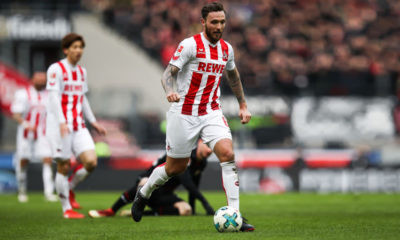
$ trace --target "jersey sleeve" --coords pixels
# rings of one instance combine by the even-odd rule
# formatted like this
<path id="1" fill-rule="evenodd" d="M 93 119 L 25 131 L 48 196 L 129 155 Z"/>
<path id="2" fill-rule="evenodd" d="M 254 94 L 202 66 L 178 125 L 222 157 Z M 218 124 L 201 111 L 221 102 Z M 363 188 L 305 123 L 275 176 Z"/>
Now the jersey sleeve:
<path id="1" fill-rule="evenodd" d="M 185 64 L 189 61 L 191 60 L 194 55 L 194 41 L 189 38 L 184 40 L 179 44 L 179 45 L 171 59 L 169 63 L 179 68 L 180 69 L 182 69 Z"/>
<path id="2" fill-rule="evenodd" d="M 46 89 L 49 90 L 55 90 L 61 92 L 62 90 L 61 82 L 62 80 L 62 72 L 60 68 L 57 64 L 53 64 L 48 68 L 47 73 L 47 80 Z"/>
<path id="3" fill-rule="evenodd" d="M 14 113 L 24 113 L 26 110 L 27 103 L 27 99 L 26 90 L 22 89 L 16 91 L 14 97 L 11 107 L 11 112 Z"/>
<path id="4" fill-rule="evenodd" d="M 229 71 L 233 70 L 236 66 L 234 60 L 234 51 L 232 46 L 228 43 L 227 42 L 228 48 L 228 59 L 225 69 Z"/>

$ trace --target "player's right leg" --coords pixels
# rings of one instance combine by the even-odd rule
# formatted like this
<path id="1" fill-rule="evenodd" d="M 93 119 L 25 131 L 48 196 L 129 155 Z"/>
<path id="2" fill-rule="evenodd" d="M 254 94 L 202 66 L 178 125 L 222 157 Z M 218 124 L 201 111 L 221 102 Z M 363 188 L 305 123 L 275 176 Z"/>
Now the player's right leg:
<path id="1" fill-rule="evenodd" d="M 73 210 L 70 204 L 69 197 L 69 192 L 68 173 L 70 169 L 70 163 L 69 159 L 57 159 L 57 172 L 55 180 L 56 191 L 57 191 L 62 207 L 63 210 L 63 214 L 64 218 L 84 218 L 84 215 L 74 211 Z"/>

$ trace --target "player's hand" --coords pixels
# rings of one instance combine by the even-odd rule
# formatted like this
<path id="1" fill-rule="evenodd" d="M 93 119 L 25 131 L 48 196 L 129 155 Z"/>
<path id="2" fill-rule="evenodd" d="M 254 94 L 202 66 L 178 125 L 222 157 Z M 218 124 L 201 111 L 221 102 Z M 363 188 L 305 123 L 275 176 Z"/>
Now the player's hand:
<path id="1" fill-rule="evenodd" d="M 101 135 L 106 135 L 107 132 L 105 128 L 97 122 L 93 122 L 92 124 L 91 122 L 92 127 Z"/>
<path id="2" fill-rule="evenodd" d="M 67 123 L 61 123 L 60 126 L 60 134 L 62 138 L 66 136 L 69 132 L 69 129 Z"/>
<path id="3" fill-rule="evenodd" d="M 250 121 L 251 117 L 251 113 L 247 110 L 247 106 L 246 105 L 242 105 L 244 106 L 241 106 L 239 112 L 239 116 L 241 120 L 242 125 L 243 124 L 247 124 Z"/>
<path id="4" fill-rule="evenodd" d="M 36 131 L 36 127 L 28 122 L 26 121 L 25 120 L 22 124 L 23 128 L 28 131 L 34 131 L 32 132 Z"/>
<path id="5" fill-rule="evenodd" d="M 167 94 L 167 98 L 168 102 L 179 102 L 180 100 L 180 95 L 178 93 L 174 92 L 169 92 L 171 93 Z"/>

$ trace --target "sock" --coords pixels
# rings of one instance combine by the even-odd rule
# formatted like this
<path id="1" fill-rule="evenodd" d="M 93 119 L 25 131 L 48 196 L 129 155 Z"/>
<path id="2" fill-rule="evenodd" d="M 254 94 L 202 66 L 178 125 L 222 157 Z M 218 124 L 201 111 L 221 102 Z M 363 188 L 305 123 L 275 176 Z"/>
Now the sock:
<path id="1" fill-rule="evenodd" d="M 69 190 L 68 177 L 63 175 L 63 174 L 57 172 L 56 174 L 55 181 L 55 185 L 56 191 L 59 197 L 60 201 L 62 205 L 63 213 L 64 211 L 72 209 L 72 208 L 69 201 Z"/>
<path id="2" fill-rule="evenodd" d="M 140 191 L 144 198 L 148 199 L 149 198 L 150 198 L 152 192 L 156 189 L 161 186 L 170 179 L 165 170 L 165 166 L 162 166 L 155 168 L 149 178 L 145 185 L 142 187 Z"/>
<path id="3" fill-rule="evenodd" d="M 16 171 L 16 176 L 18 184 L 18 193 L 21 194 L 26 194 L 27 190 L 27 167 L 21 167 L 19 162 L 18 164 L 17 162 Z"/>
<path id="4" fill-rule="evenodd" d="M 54 191 L 54 182 L 52 178 L 53 176 L 52 171 L 51 164 L 43 164 L 42 173 L 44 189 L 44 193 L 46 197 L 47 196 L 52 195 Z"/>
<path id="5" fill-rule="evenodd" d="M 75 169 L 74 173 L 71 177 L 69 181 L 69 187 L 72 191 L 76 186 L 77 184 L 86 178 L 89 174 L 89 173 L 82 165 Z"/>
<path id="6" fill-rule="evenodd" d="M 111 208 L 114 212 L 115 213 L 121 208 L 127 204 L 133 202 L 134 196 L 134 194 L 132 198 L 130 195 L 128 191 L 127 191 L 122 194 L 121 195 L 113 205 Z"/>
<path id="7" fill-rule="evenodd" d="M 222 169 L 222 175 L 223 187 L 227 198 L 228 206 L 231 206 L 239 210 L 239 182 L 238 178 L 237 169 L 234 161 L 230 161 L 232 162 L 224 162 L 220 164 Z"/>

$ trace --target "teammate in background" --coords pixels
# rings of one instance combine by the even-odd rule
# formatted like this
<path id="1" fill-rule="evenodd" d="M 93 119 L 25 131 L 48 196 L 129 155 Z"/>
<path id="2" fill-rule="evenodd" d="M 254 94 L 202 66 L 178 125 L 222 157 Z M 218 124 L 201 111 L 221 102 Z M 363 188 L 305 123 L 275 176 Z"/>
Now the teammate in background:
<path id="1" fill-rule="evenodd" d="M 61 202 L 63 211 L 64 218 L 83 218 L 84 215 L 73 210 L 72 208 L 80 208 L 79 204 L 75 201 L 73 190 L 77 184 L 83 180 L 94 170 L 97 165 L 97 158 L 92 137 L 85 125 L 83 114 L 95 130 L 100 134 L 106 134 L 105 130 L 101 125 L 97 123 L 85 94 L 88 90 L 87 73 L 85 69 L 77 64 L 82 55 L 85 44 L 83 37 L 74 33 L 70 33 L 63 38 L 61 42 L 61 46 L 66 58 L 59 61 L 51 65 L 47 72 L 47 88 L 49 92 L 49 98 L 47 122 L 47 130 L 50 140 L 53 157 L 57 162 L 57 172 L 55 180 L 55 187 Z M 81 163 L 83 167 L 76 170 L 72 178 L 68 182 L 68 175 L 70 168 L 70 159 L 73 153 Z"/>
<path id="2" fill-rule="evenodd" d="M 202 17 L 203 32 L 186 39 L 181 42 L 165 71 L 161 80 L 168 101 L 173 103 L 167 113 L 166 147 L 167 153 L 166 165 L 155 169 L 144 186 L 138 190 L 131 210 L 133 219 L 138 223 L 141 219 L 144 208 L 154 190 L 165 183 L 172 177 L 184 172 L 188 163 L 191 149 L 193 149 L 198 138 L 203 139 L 204 143 L 208 144 L 220 161 L 222 169 L 222 182 L 226 193 L 229 206 L 239 209 L 239 181 L 235 164 L 231 132 L 220 107 L 219 99 L 220 93 L 219 86 L 223 72 L 226 70 L 228 82 L 239 103 L 239 114 L 242 124 L 249 123 L 251 115 L 247 108 L 239 73 L 234 62 L 234 54 L 232 46 L 221 38 L 226 22 L 225 13 L 222 3 L 212 2 L 204 6 L 201 11 Z M 244 221 L 241 231 L 253 231 L 254 227 Z"/>
<path id="3" fill-rule="evenodd" d="M 57 197 L 54 193 L 54 186 L 52 168 L 51 166 L 52 162 L 51 153 L 48 140 L 46 136 L 45 128 L 46 122 L 46 104 L 48 97 L 48 93 L 45 89 L 46 85 L 46 74 L 43 72 L 35 72 L 32 77 L 32 83 L 33 85 L 17 91 L 13 102 L 11 108 L 13 115 L 13 119 L 19 124 L 17 132 L 16 171 L 16 176 L 18 184 L 18 198 L 19 202 L 28 202 L 27 189 L 27 167 L 30 161 L 42 160 L 43 164 L 42 174 L 43 178 L 44 194 L 46 200 L 52 202 L 57 201 Z"/>
<path id="4" fill-rule="evenodd" d="M 152 215 L 179 215 L 183 216 L 195 214 L 195 200 L 198 199 L 202 202 L 202 204 L 208 215 L 213 215 L 214 211 L 208 202 L 198 189 L 202 172 L 205 168 L 207 163 L 207 159 L 212 152 L 208 146 L 199 141 L 198 146 L 191 153 L 191 162 L 186 171 L 181 175 L 173 177 L 164 185 L 154 191 L 147 204 L 153 211 L 146 213 Z M 166 153 L 152 164 L 152 166 L 144 172 L 138 176 L 136 183 L 133 187 L 121 194 L 121 195 L 109 209 L 101 210 L 89 210 L 89 216 L 93 218 L 107 217 L 114 216 L 118 210 L 127 204 L 133 201 L 138 188 L 142 186 L 147 182 L 148 178 L 154 169 L 165 163 L 166 159 Z M 189 192 L 189 204 L 177 196 L 174 192 L 175 190 L 181 183 Z"/>

